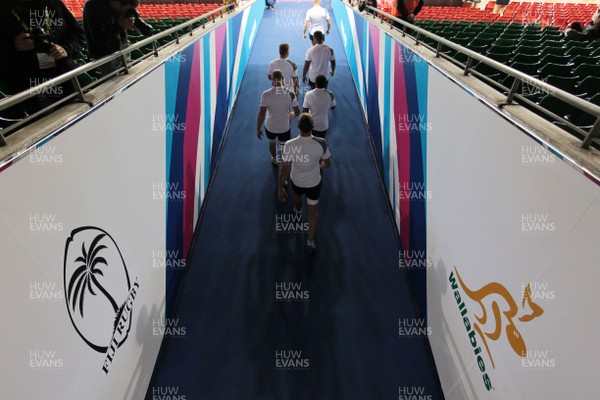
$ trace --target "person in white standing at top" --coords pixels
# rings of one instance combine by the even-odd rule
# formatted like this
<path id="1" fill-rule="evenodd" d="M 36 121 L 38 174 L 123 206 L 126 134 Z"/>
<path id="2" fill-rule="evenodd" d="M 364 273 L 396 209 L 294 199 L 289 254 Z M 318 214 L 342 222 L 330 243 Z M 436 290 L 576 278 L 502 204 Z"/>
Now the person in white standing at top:
<path id="1" fill-rule="evenodd" d="M 329 126 L 328 111 L 335 109 L 336 105 L 334 93 L 324 87 L 327 81 L 325 76 L 321 74 L 315 78 L 316 88 L 306 93 L 304 98 L 303 107 L 303 113 L 310 113 L 314 121 L 314 126 L 311 133 L 316 137 L 325 138 Z"/>
<path id="2" fill-rule="evenodd" d="M 284 81 L 284 86 L 289 89 L 294 91 L 294 93 L 298 94 L 299 82 L 297 70 L 297 65 L 292 61 L 288 59 L 289 53 L 289 43 L 281 43 L 279 46 L 279 51 L 280 57 L 271 61 L 268 67 L 268 79 L 272 81 L 272 75 L 274 70 L 279 69 L 283 73 Z"/>
<path id="3" fill-rule="evenodd" d="M 316 31 L 314 35 L 316 44 L 309 48 L 306 54 L 305 59 L 302 82 L 306 84 L 306 76 L 309 75 L 309 83 L 312 90 L 316 87 L 315 82 L 317 75 L 331 76 L 333 78 L 336 66 L 335 57 L 333 49 L 323 43 L 323 33 L 320 31 Z M 326 89 L 328 85 L 328 80 L 325 85 Z M 329 64 L 331 64 L 331 70 L 329 70 Z"/>
<path id="4" fill-rule="evenodd" d="M 274 165 L 278 164 L 276 148 L 277 139 L 282 147 L 291 136 L 290 127 L 290 121 L 300 114 L 300 110 L 295 93 L 283 86 L 283 73 L 279 70 L 274 70 L 272 74 L 272 87 L 261 94 L 260 107 L 257 118 L 257 135 L 258 139 L 262 140 L 262 127 L 264 122 L 266 135 L 269 140 L 269 148 L 271 155 L 271 160 Z M 294 112 L 289 112 L 291 107 Z"/>
<path id="5" fill-rule="evenodd" d="M 303 39 L 306 39 L 307 28 L 309 33 L 309 38 L 312 44 L 315 45 L 314 33 L 317 31 L 325 32 L 326 35 L 328 35 L 331 27 L 331 22 L 329 14 L 327 10 L 320 5 L 320 0 L 312 0 L 314 6 L 307 11 L 303 29 Z M 323 41 L 325 40 L 323 37 Z"/>

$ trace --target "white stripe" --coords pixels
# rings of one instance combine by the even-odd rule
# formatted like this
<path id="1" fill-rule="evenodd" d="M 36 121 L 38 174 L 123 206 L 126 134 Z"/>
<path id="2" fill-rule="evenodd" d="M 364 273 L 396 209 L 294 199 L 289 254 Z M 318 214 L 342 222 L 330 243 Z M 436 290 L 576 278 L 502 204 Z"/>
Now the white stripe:
<path id="1" fill-rule="evenodd" d="M 242 49 L 244 45 L 244 34 L 246 30 L 246 26 L 248 21 L 250 8 L 248 8 L 244 11 L 240 28 L 240 36 L 242 36 L 238 38 L 238 44 L 236 50 L 235 60 L 239 60 L 234 65 L 231 83 L 230 100 L 230 106 L 234 103 L 235 99 L 235 90 L 236 92 L 235 83 L 237 82 L 239 73 L 239 62 L 241 55 Z"/>
<path id="2" fill-rule="evenodd" d="M 203 134 L 204 130 L 203 126 L 204 113 L 201 113 L 198 132 L 198 143 L 196 151 L 197 153 L 195 173 L 194 188 L 194 226 L 198 217 L 198 209 L 203 200 L 202 195 L 202 181 L 203 153 L 202 149 L 204 148 L 203 143 Z M 200 92 L 200 104 L 196 105 L 200 107 L 200 111 L 204 110 L 204 96 L 203 79 L 204 67 L 203 44 L 203 40 L 199 40 L 198 43 L 199 70 L 200 88 L 202 89 Z"/>

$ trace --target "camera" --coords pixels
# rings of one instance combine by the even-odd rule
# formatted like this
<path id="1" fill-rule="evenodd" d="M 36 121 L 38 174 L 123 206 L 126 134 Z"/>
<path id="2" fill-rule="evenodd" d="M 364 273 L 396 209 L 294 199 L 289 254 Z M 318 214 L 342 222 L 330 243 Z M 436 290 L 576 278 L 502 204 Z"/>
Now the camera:
<path id="1" fill-rule="evenodd" d="M 153 28 L 152 26 L 142 20 L 139 13 L 136 9 L 129 9 L 124 15 L 127 17 L 134 18 L 134 25 L 138 30 L 141 33 L 145 36 L 149 36 Z"/>
<path id="2" fill-rule="evenodd" d="M 43 53 L 49 53 L 52 46 L 54 39 L 53 35 L 48 32 L 41 27 L 35 27 L 30 32 L 32 39 L 34 42 L 34 47 L 35 51 Z"/>

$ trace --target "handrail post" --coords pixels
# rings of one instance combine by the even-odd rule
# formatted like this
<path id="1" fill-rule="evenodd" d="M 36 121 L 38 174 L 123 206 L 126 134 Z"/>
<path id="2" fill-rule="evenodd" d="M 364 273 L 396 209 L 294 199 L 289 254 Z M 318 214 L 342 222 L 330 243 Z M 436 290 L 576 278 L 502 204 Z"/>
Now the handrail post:
<path id="1" fill-rule="evenodd" d="M 598 118 L 597 118 L 594 124 L 585 138 L 581 145 L 581 148 L 585 149 L 589 149 L 589 147 L 593 139 L 599 137 L 600 135 L 600 117 Z"/>
<path id="2" fill-rule="evenodd" d="M 77 92 L 79 101 L 83 103 L 85 103 L 86 102 L 83 91 L 81 85 L 78 80 L 77 77 L 75 77 L 71 79 L 71 82 L 74 87 L 76 92 Z"/>
<path id="3" fill-rule="evenodd" d="M 504 105 L 511 105 L 514 98 L 516 93 L 519 89 L 521 85 L 522 81 L 519 78 L 515 77 L 509 93 L 507 97 L 506 102 Z"/>
<path id="4" fill-rule="evenodd" d="M 465 66 L 464 75 L 464 76 L 468 76 L 473 63 L 473 58 L 469 56 L 468 55 L 467 61 Z"/>
<path id="5" fill-rule="evenodd" d="M 0 128 L 0 147 L 6 146 L 7 144 L 6 140 L 5 139 L 4 135 L 2 131 L 2 128 Z"/>
<path id="6" fill-rule="evenodd" d="M 124 71 L 126 75 L 129 74 L 129 68 L 127 64 L 127 56 L 126 58 L 125 53 L 121 54 L 121 58 L 120 56 L 124 69 Z"/>
<path id="7" fill-rule="evenodd" d="M 419 45 L 420 37 L 421 33 L 419 32 L 417 32 L 416 39 L 416 40 L 415 44 L 418 45 Z"/>
<path id="8" fill-rule="evenodd" d="M 440 57 L 441 47 L 442 49 L 442 43 L 440 42 L 438 42 L 436 48 L 436 52 L 435 57 L 438 58 Z"/>

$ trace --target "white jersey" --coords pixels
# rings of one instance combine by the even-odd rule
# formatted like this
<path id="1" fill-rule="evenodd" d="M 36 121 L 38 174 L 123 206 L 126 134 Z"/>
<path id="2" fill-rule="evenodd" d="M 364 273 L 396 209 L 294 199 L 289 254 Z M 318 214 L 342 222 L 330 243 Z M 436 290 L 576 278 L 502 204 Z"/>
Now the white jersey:
<path id="1" fill-rule="evenodd" d="M 268 71 L 268 75 L 271 76 L 274 70 L 278 69 L 281 70 L 284 77 L 284 86 L 291 89 L 294 89 L 293 78 L 298 78 L 297 65 L 293 62 L 287 59 L 277 58 L 279 59 L 272 60 L 269 64 Z"/>
<path id="2" fill-rule="evenodd" d="M 303 108 L 307 108 L 312 116 L 314 123 L 314 130 L 319 131 L 323 131 L 327 130 L 329 126 L 328 121 L 328 112 L 330 108 L 335 107 L 335 96 L 330 90 L 322 88 L 316 88 L 306 93 L 304 99 Z"/>
<path id="3" fill-rule="evenodd" d="M 329 78 L 329 65 L 331 60 L 335 60 L 333 49 L 324 44 L 316 44 L 307 50 L 305 61 L 310 61 L 309 77 L 310 81 L 315 82 L 316 77 L 320 74 L 324 75 L 327 78 Z"/>
<path id="4" fill-rule="evenodd" d="M 331 157 L 326 140 L 324 139 L 312 136 L 305 137 L 301 135 L 286 142 L 282 151 L 282 161 L 291 163 L 291 172 L 290 177 L 292 181 L 297 187 L 306 188 L 311 188 L 317 186 L 321 181 L 320 165 L 321 160 L 325 160 Z"/>
<path id="5" fill-rule="evenodd" d="M 286 87 L 276 86 L 262 92 L 260 106 L 267 108 L 265 123 L 265 126 L 268 131 L 278 134 L 287 132 L 290 128 L 289 116 L 290 108 L 297 107 L 298 105 L 296 95 Z"/>
<path id="6" fill-rule="evenodd" d="M 327 20 L 331 20 L 327 10 L 320 6 L 314 6 L 307 11 L 305 21 L 309 23 L 308 31 L 312 36 L 317 31 L 321 31 L 325 36 L 327 29 Z"/>

